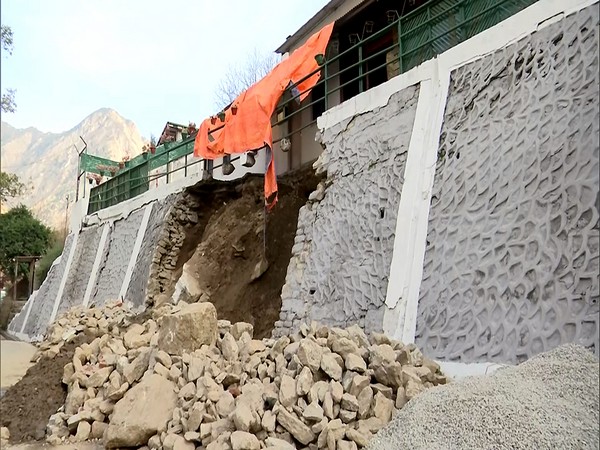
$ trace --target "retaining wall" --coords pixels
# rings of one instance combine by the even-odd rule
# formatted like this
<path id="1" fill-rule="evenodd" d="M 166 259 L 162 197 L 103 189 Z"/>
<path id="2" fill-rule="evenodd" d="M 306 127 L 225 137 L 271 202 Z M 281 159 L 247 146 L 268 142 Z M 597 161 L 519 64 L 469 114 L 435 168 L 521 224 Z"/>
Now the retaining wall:
<path id="1" fill-rule="evenodd" d="M 296 238 L 282 294 L 282 308 L 275 335 L 313 319 L 337 327 L 358 323 L 369 331 L 382 331 L 405 342 L 416 342 L 428 356 L 451 362 L 516 362 L 566 342 L 579 342 L 599 352 L 599 255 L 598 2 L 593 0 L 541 0 L 516 15 L 415 68 L 326 112 L 318 121 L 323 152 L 315 167 L 328 175 L 300 212 Z M 76 222 L 60 260 L 52 268 L 46 281 L 10 325 L 9 331 L 30 338 L 41 335 L 52 318 L 74 304 L 98 304 L 122 296 L 141 309 L 175 267 L 173 259 L 183 239 L 171 205 L 180 201 L 154 191 L 86 218 L 82 227 Z M 169 193 L 198 181 L 192 178 L 181 180 Z"/>

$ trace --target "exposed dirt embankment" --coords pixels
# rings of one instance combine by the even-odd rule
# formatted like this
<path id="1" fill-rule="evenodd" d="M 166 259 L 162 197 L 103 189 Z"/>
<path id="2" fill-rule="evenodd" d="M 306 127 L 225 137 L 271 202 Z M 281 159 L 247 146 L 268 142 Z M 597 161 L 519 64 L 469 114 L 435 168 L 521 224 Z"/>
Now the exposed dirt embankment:
<path id="1" fill-rule="evenodd" d="M 279 178 L 279 201 L 273 210 L 265 214 L 262 176 L 250 176 L 236 182 L 217 182 L 201 183 L 189 189 L 185 195 L 185 209 L 175 208 L 174 213 L 188 218 L 192 215 L 197 218 L 192 225 L 188 223 L 180 227 L 180 233 L 185 236 L 177 250 L 177 258 L 170 258 L 172 276 L 162 288 L 163 302 L 175 292 L 175 286 L 182 274 L 217 307 L 219 319 L 226 319 L 232 322 L 245 321 L 253 324 L 256 338 L 270 336 L 274 322 L 278 320 L 281 307 L 281 289 L 284 283 L 295 235 L 299 210 L 306 202 L 310 193 L 315 190 L 319 180 L 310 165 Z M 265 253 L 269 268 L 260 278 L 253 280 L 254 269 Z"/>

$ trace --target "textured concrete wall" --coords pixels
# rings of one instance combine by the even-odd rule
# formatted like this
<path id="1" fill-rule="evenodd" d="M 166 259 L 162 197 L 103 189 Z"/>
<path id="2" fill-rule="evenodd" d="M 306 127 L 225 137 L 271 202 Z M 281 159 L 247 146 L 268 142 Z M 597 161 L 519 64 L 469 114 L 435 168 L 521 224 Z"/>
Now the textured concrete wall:
<path id="1" fill-rule="evenodd" d="M 157 245 L 160 234 L 164 226 L 165 219 L 170 210 L 171 206 L 179 195 L 174 194 L 166 198 L 153 203 L 153 207 L 140 250 L 135 264 L 134 269 L 125 298 L 137 308 L 145 306 L 146 295 L 153 255 Z"/>
<path id="2" fill-rule="evenodd" d="M 358 323 L 369 331 L 381 331 L 384 303 L 392 254 L 397 211 L 403 183 L 404 167 L 414 119 L 419 89 L 414 85 L 393 95 L 387 106 L 351 118 L 323 131 L 322 142 L 326 149 L 317 162 L 317 171 L 327 171 L 324 193 L 314 193 L 310 202 L 300 210 L 296 237 L 282 295 L 282 308 L 275 334 L 306 321 L 316 320 L 322 323 L 341 326 Z"/>
<path id="3" fill-rule="evenodd" d="M 82 304 L 89 279 L 92 274 L 92 270 L 102 232 L 102 226 L 95 226 L 81 231 L 77 242 L 74 256 L 71 264 L 62 297 L 58 308 L 57 317 L 70 308 Z"/>
<path id="4" fill-rule="evenodd" d="M 74 241 L 74 235 L 70 234 L 66 240 L 62 256 L 59 262 L 52 267 L 48 274 L 46 279 L 39 289 L 35 297 L 29 300 L 23 308 L 20 315 L 26 314 L 29 306 L 29 302 L 33 300 L 27 321 L 21 331 L 29 336 L 36 336 L 44 333 L 49 319 L 51 315 L 62 278 L 67 268 L 67 258 Z M 18 319 L 16 316 L 9 327 L 10 331 L 21 332 Z"/>
<path id="5" fill-rule="evenodd" d="M 106 301 L 117 299 L 125 277 L 135 242 L 145 209 L 141 208 L 133 212 L 125 219 L 115 221 L 109 237 L 103 259 L 99 269 L 97 281 L 89 304 L 103 305 Z"/>
<path id="6" fill-rule="evenodd" d="M 427 355 L 447 360 L 517 362 L 566 342 L 579 342 L 598 351 L 599 327 L 599 198 L 598 6 L 594 5 L 551 25 L 508 47 L 453 71 L 439 149 L 440 157 L 435 178 L 417 322 L 416 342 Z"/>

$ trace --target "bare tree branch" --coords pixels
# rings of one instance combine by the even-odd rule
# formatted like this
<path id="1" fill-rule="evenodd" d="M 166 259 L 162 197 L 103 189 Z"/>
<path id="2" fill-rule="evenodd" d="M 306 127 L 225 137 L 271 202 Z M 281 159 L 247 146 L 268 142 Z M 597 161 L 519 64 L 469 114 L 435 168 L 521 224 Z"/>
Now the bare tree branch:
<path id="1" fill-rule="evenodd" d="M 268 74 L 279 61 L 278 55 L 274 53 L 270 53 L 264 54 L 255 49 L 247 56 L 246 60 L 241 63 L 230 65 L 226 75 L 220 82 L 217 87 L 214 97 L 215 106 L 219 111 L 228 105 L 240 94 Z"/>
<path id="2" fill-rule="evenodd" d="M 5 51 L 12 55 L 13 47 L 13 34 L 12 30 L 9 26 L 1 25 L 0 28 L 0 34 L 1 48 Z M 16 111 L 15 93 L 15 89 L 7 89 L 6 93 L 2 94 L 1 99 L 1 111 L 4 113 L 12 113 Z"/>

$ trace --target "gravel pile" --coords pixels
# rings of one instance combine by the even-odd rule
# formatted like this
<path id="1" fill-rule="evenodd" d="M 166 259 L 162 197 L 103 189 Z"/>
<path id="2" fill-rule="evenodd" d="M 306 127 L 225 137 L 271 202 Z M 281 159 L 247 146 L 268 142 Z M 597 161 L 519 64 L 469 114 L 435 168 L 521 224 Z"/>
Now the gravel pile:
<path id="1" fill-rule="evenodd" d="M 499 370 L 494 375 L 468 378 L 463 381 L 437 387 L 424 392 L 399 411 L 391 422 L 375 436 L 368 446 L 369 450 L 418 449 L 599 449 L 599 363 L 592 353 L 580 346 L 569 344 L 539 355 L 518 366 Z"/>

